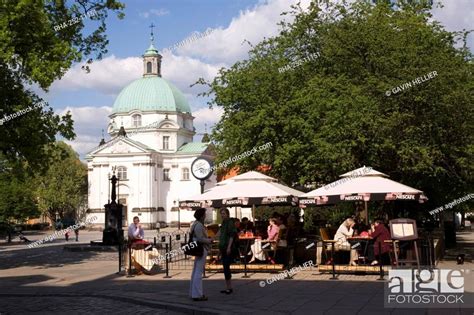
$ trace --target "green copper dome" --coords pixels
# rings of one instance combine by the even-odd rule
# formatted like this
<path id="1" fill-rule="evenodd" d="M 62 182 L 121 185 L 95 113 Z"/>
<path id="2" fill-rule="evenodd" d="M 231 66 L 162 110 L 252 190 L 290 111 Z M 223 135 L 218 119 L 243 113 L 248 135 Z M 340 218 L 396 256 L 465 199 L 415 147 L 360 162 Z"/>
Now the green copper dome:
<path id="1" fill-rule="evenodd" d="M 155 56 L 159 54 L 157 49 L 154 47 L 153 43 L 151 43 L 148 49 L 145 51 L 144 56 Z"/>
<path id="2" fill-rule="evenodd" d="M 127 113 L 133 110 L 150 111 L 163 111 L 186 112 L 191 113 L 190 108 L 183 94 L 172 84 L 160 77 L 156 76 L 148 76 L 134 81 L 122 90 L 115 101 L 112 111 L 112 113 Z"/>

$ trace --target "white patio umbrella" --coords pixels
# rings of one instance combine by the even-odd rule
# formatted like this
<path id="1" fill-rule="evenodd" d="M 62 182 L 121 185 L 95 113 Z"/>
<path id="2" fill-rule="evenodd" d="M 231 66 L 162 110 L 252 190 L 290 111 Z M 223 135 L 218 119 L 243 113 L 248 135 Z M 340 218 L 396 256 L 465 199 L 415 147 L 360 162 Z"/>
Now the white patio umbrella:
<path id="1" fill-rule="evenodd" d="M 309 205 L 327 205 L 347 201 L 364 201 L 366 211 L 368 201 L 379 200 L 410 200 L 422 202 L 428 200 L 422 191 L 416 189 L 389 179 L 387 175 L 366 166 L 353 171 L 340 175 L 341 179 L 319 188 L 300 196 L 299 201 L 300 207 L 305 207 Z"/>
<path id="2" fill-rule="evenodd" d="M 297 205 L 297 197 L 304 193 L 279 183 L 278 180 L 255 171 L 251 171 L 246 173 L 236 176 L 222 182 L 211 188 L 203 194 L 180 198 L 180 208 L 212 207 L 217 208 L 224 206 L 235 206 L 252 207 L 258 205 Z"/>

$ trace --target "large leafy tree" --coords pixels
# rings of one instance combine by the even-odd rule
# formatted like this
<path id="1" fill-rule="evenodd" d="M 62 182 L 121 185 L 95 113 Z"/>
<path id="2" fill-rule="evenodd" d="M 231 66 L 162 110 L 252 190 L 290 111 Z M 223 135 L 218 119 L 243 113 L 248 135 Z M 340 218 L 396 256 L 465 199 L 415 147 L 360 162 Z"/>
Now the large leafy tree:
<path id="1" fill-rule="evenodd" d="M 84 71 L 88 71 L 88 65 L 95 59 L 100 59 L 106 51 L 108 41 L 105 35 L 106 27 L 105 21 L 110 10 L 117 12 L 119 18 L 123 17 L 123 4 L 115 0 L 81 0 L 75 1 L 53 0 L 12 0 L 14 1 L 0 1 L 0 119 L 38 104 L 42 101 L 33 91 L 33 86 L 46 91 L 54 80 L 61 78 L 74 62 L 83 62 Z M 57 116 L 50 107 L 39 106 L 29 112 L 0 125 L 0 156 L 11 163 L 13 168 L 21 168 L 26 165 L 29 171 L 47 166 L 49 158 L 47 150 L 48 145 L 55 142 L 57 134 L 69 140 L 74 139 L 73 123 L 70 115 Z M 97 27 L 89 33 L 83 29 L 87 20 L 93 20 Z"/>
<path id="2" fill-rule="evenodd" d="M 2 173 L 0 176 L 0 222 L 6 222 L 23 221 L 30 217 L 37 217 L 40 213 L 37 204 L 34 183 L 30 180 L 22 179 L 7 173 Z"/>
<path id="3" fill-rule="evenodd" d="M 221 106 L 225 112 L 212 134 L 220 160 L 224 160 L 254 147 L 272 141 L 273 147 L 234 163 L 244 170 L 254 169 L 263 164 L 271 166 L 271 173 L 289 184 L 324 183 L 337 179 L 339 174 L 363 165 L 371 166 L 389 174 L 391 178 L 424 190 L 435 205 L 460 197 L 471 191 L 473 186 L 473 138 L 474 68 L 472 55 L 466 46 L 466 32 L 448 32 L 438 22 L 433 21 L 426 2 L 401 4 L 395 8 L 386 2 L 373 5 L 361 2 L 350 4 L 325 3 L 321 5 L 313 2 L 307 11 L 297 6 L 293 7 L 294 23 L 281 22 L 281 33 L 276 37 L 265 40 L 251 49 L 248 59 L 238 62 L 228 69 L 222 69 L 212 82 L 198 81 L 209 86 L 210 106 Z M 437 72 L 437 77 L 387 97 L 386 92 L 433 71 Z M 284 71 L 278 70 L 293 62 L 298 67 Z M 311 58 L 311 54 L 318 54 L 318 59 Z"/>
<path id="4" fill-rule="evenodd" d="M 0 168 L 0 222 L 21 222 L 27 219 L 36 217 L 42 213 L 47 215 L 53 222 L 57 213 L 61 218 L 68 217 L 74 217 L 78 215 L 77 211 L 87 202 L 87 167 L 80 160 L 77 154 L 70 146 L 63 142 L 58 142 L 49 145 L 44 150 L 50 159 L 51 163 L 46 170 L 38 170 L 31 176 L 25 176 L 25 165 L 22 170 L 11 168 L 7 164 Z"/>
<path id="5" fill-rule="evenodd" d="M 78 209 L 86 203 L 87 193 L 87 167 L 80 161 L 76 152 L 69 146 L 63 142 L 59 142 L 47 148 L 49 155 L 52 156 L 55 162 L 51 164 L 47 171 L 44 175 L 39 174 L 35 181 L 37 189 L 36 190 L 40 210 L 47 215 L 51 220 L 55 219 L 57 213 L 61 218 L 68 217 L 76 217 Z M 64 152 L 67 152 L 65 156 Z"/>

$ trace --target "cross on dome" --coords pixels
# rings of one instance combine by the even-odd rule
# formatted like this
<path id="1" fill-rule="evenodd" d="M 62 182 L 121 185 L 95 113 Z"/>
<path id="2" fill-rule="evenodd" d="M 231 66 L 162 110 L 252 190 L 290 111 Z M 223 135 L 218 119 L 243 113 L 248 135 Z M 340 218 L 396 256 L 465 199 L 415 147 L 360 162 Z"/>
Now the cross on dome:
<path id="1" fill-rule="evenodd" d="M 157 50 L 154 45 L 154 31 L 153 29 L 155 26 L 152 22 L 149 27 L 150 29 L 150 46 L 145 52 L 143 56 L 144 68 L 143 77 L 151 77 L 156 76 L 161 77 L 161 59 L 162 57 Z"/>
<path id="2" fill-rule="evenodd" d="M 154 39 L 154 37 L 153 28 L 156 27 L 152 22 L 149 27 L 150 27 L 151 31 L 151 33 L 150 40 L 153 45 Z"/>

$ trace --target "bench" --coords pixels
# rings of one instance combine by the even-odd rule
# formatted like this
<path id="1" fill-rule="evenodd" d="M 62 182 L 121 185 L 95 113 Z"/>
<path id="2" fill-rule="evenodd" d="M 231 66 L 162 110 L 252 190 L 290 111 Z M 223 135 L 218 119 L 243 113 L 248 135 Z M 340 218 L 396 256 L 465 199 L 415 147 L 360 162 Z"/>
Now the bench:
<path id="1" fill-rule="evenodd" d="M 284 270 L 284 265 L 282 264 L 247 264 L 247 271 L 259 272 L 265 272 L 280 271 Z M 206 264 L 205 269 L 206 267 L 206 271 L 210 271 L 223 272 L 223 265 L 221 264 Z M 245 265 L 243 264 L 231 264 L 230 267 L 231 271 L 244 271 L 245 269 Z"/>

